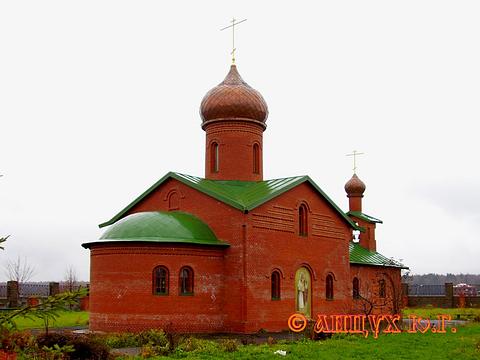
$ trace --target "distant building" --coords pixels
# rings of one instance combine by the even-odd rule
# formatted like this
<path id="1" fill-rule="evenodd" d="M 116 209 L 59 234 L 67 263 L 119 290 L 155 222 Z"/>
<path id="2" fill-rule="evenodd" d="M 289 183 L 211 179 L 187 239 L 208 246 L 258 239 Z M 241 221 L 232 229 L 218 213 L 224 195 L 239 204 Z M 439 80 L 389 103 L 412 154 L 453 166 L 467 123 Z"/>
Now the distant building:
<path id="1" fill-rule="evenodd" d="M 400 297 L 400 271 L 405 266 L 376 252 L 375 226 L 381 221 L 362 212 L 362 200 L 366 185 L 354 174 L 345 186 L 349 202 L 349 211 L 345 213 L 307 176 L 263 180 L 263 133 L 266 128 L 268 109 L 262 95 L 247 84 L 233 64 L 225 80 L 206 94 L 201 104 L 202 129 L 206 132 L 205 155 L 205 178 L 177 173 L 168 173 L 110 220 L 99 226 L 108 228 L 99 240 L 83 244 L 91 253 L 90 306 L 90 329 L 106 331 L 132 331 L 150 328 L 167 328 L 173 331 L 251 333 L 261 330 L 278 331 L 287 329 L 287 318 L 296 311 L 314 319 L 317 314 L 364 312 L 367 298 L 374 305 L 373 312 L 396 311 L 393 301 Z M 195 151 L 199 149 L 178 148 L 158 154 L 159 162 L 163 156 L 175 156 L 176 151 Z M 361 230 L 359 242 L 352 242 L 352 230 Z M 169 134 L 159 133 L 159 140 Z M 295 119 L 291 119 L 291 126 L 295 126 Z M 293 149 L 300 155 L 302 149 Z"/>
<path id="2" fill-rule="evenodd" d="M 460 284 L 454 285 L 454 295 L 476 296 L 477 296 L 477 288 L 474 286 L 462 283 L 463 284 Z"/>

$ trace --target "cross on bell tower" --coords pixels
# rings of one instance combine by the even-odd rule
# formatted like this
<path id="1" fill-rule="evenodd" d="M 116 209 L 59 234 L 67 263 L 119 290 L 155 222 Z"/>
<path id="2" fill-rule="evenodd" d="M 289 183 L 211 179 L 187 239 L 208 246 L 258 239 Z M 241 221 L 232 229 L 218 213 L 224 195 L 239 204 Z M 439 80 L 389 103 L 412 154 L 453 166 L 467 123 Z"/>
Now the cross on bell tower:
<path id="1" fill-rule="evenodd" d="M 268 115 L 268 106 L 260 93 L 245 82 L 240 75 L 235 64 L 235 27 L 247 20 L 237 21 L 234 17 L 230 25 L 220 30 L 232 29 L 232 62 L 230 70 L 224 80 L 205 95 L 201 103 L 200 110 L 202 121 L 202 128 L 206 133 L 205 162 L 205 178 L 214 180 L 263 181 L 263 133 L 266 128 L 266 122 Z"/>
<path id="2" fill-rule="evenodd" d="M 353 156 L 353 171 L 355 175 L 357 167 L 356 164 L 356 157 L 360 155 L 364 155 L 364 153 L 357 152 L 356 150 L 353 150 L 353 152 L 349 154 L 346 154 L 346 156 Z"/>
<path id="3" fill-rule="evenodd" d="M 219 30 L 222 31 L 231 28 L 232 28 L 232 53 L 231 51 L 232 59 L 232 64 L 235 64 L 235 50 L 236 52 L 235 43 L 235 26 L 246 21 L 248 19 L 243 19 L 243 20 L 236 22 L 238 21 L 234 18 L 232 18 L 231 22 L 232 24 L 228 26 L 221 29 Z"/>

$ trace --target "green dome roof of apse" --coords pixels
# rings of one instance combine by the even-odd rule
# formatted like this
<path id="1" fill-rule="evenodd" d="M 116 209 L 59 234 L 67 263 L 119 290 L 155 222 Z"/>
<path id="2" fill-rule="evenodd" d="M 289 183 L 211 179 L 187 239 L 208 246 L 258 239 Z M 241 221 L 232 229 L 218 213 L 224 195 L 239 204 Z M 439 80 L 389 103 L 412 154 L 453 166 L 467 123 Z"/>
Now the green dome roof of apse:
<path id="1" fill-rule="evenodd" d="M 223 242 L 219 241 L 208 225 L 195 216 L 191 214 L 183 212 L 164 212 L 156 211 L 154 212 L 140 212 L 129 215 L 114 223 L 100 238 L 97 242 L 86 243 L 81 246 L 88 248 L 93 244 L 109 242 L 141 242 L 164 243 L 176 243 L 206 245 L 221 246 L 230 246 Z"/>

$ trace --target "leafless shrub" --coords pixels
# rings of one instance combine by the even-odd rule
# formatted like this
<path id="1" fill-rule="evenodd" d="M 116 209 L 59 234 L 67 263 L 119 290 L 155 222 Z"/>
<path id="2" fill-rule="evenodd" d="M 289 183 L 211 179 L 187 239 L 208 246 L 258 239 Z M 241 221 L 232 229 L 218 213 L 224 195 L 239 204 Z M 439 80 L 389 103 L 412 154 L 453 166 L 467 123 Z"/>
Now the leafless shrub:
<path id="1" fill-rule="evenodd" d="M 9 280 L 13 281 L 17 281 L 19 284 L 24 283 L 28 281 L 33 277 L 35 273 L 35 267 L 28 263 L 26 256 L 22 259 L 19 255 L 15 260 L 8 260 L 5 266 L 5 273 Z"/>
<path id="2" fill-rule="evenodd" d="M 71 292 L 75 290 L 76 290 L 78 283 L 78 278 L 76 269 L 72 266 L 69 266 L 66 270 L 64 279 L 64 283 L 67 290 Z"/>

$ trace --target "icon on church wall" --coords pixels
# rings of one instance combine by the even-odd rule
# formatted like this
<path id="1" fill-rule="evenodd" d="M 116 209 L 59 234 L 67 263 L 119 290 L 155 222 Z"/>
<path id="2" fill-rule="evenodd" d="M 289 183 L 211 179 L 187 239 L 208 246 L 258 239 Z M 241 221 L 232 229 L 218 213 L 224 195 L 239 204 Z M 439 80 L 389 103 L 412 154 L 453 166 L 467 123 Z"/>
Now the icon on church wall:
<path id="1" fill-rule="evenodd" d="M 298 269 L 295 276 L 296 302 L 296 311 L 303 314 L 307 317 L 311 317 L 311 279 L 310 272 L 305 268 L 303 267 Z"/>

